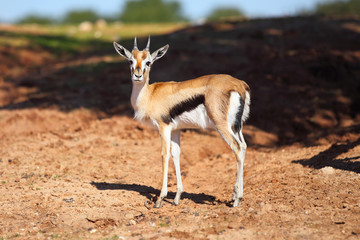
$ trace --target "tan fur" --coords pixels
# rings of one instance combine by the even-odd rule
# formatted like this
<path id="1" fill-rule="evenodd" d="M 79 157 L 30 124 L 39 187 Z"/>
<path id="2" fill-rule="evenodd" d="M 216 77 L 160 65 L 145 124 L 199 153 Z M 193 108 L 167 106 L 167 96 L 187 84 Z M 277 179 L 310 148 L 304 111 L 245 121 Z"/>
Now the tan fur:
<path id="1" fill-rule="evenodd" d="M 215 122 L 223 121 L 224 116 L 226 116 L 228 109 L 228 99 L 232 91 L 238 92 L 243 99 L 245 99 L 245 94 L 249 89 L 248 85 L 243 81 L 239 80 L 228 75 L 219 74 L 217 75 L 209 75 L 182 82 L 165 82 L 148 85 L 148 91 L 146 95 L 144 95 L 139 103 L 138 108 L 143 110 L 147 118 L 155 119 L 157 121 L 162 121 L 161 116 L 166 115 L 168 110 L 176 104 L 187 99 L 191 96 L 198 94 L 203 94 L 205 97 L 205 105 L 208 110 L 209 117 Z M 221 112 L 217 110 L 221 108 Z"/>

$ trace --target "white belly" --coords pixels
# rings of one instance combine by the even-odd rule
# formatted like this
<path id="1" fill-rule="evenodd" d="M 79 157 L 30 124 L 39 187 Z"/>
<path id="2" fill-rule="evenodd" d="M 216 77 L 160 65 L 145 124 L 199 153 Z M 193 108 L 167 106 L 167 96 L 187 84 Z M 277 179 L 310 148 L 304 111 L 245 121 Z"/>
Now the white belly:
<path id="1" fill-rule="evenodd" d="M 174 129 L 179 129 L 198 128 L 204 128 L 202 129 L 210 128 L 214 128 L 214 124 L 209 118 L 206 111 L 205 106 L 202 104 L 197 107 L 191 111 L 182 113 L 182 114 L 174 118 L 173 124 Z"/>

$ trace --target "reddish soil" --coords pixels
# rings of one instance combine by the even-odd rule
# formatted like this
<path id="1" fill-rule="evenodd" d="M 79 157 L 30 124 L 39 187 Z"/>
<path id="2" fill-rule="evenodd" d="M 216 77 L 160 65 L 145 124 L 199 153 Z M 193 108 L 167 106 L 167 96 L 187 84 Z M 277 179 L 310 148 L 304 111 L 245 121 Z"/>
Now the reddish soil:
<path id="1" fill-rule="evenodd" d="M 167 56 L 155 63 L 151 76 L 153 80 L 181 80 L 211 73 L 227 73 L 247 81 L 252 90 L 251 117 L 244 130 L 248 146 L 246 157 L 244 183 L 244 198 L 240 207 L 232 208 L 230 203 L 235 177 L 236 164 L 232 152 L 216 132 L 186 131 L 182 133 L 181 169 L 185 191 L 180 206 L 171 205 L 176 189 L 176 179 L 172 163 L 169 176 L 169 194 L 161 209 L 147 208 L 145 201 L 154 202 L 159 193 L 161 179 L 160 140 L 156 131 L 132 119 L 132 111 L 129 104 L 131 86 L 127 63 L 120 61 L 110 43 L 108 48 L 70 57 L 54 57 L 48 50 L 39 48 L 37 55 L 28 50 L 23 61 L 17 58 L 19 53 L 10 47 L 1 48 L 0 96 L 0 239 L 263 239 L 360 239 L 360 44 L 360 20 L 352 18 L 314 18 L 310 17 L 256 20 L 190 27 L 171 34 L 153 37 L 153 50 L 166 43 L 171 43 Z M 124 41 L 124 45 L 131 48 L 131 41 Z M 0 38 L 8 32 L 0 29 Z M 145 43 L 145 39 L 140 39 L 138 44 Z"/>

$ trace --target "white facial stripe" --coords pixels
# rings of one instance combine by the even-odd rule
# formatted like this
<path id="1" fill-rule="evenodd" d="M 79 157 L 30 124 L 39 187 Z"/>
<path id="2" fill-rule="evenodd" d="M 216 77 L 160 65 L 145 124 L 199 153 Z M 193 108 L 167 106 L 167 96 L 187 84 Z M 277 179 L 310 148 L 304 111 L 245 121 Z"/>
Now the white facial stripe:
<path id="1" fill-rule="evenodd" d="M 142 60 L 141 58 L 141 63 L 139 64 L 137 60 L 132 55 L 131 57 L 132 65 L 131 63 L 132 78 L 135 81 L 142 81 L 144 78 L 144 74 L 147 69 L 150 69 L 150 64 L 148 67 L 147 62 L 153 62 L 151 61 L 151 57 L 150 55 L 146 55 L 148 56 L 144 59 Z M 140 64 L 140 72 L 136 69 Z M 139 59 L 138 57 L 137 59 Z"/>

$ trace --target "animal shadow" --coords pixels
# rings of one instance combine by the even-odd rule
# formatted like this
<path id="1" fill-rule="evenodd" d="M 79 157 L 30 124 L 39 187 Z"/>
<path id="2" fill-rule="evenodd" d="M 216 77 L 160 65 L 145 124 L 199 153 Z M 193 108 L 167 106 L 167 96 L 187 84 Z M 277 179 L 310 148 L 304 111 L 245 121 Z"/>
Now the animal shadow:
<path id="1" fill-rule="evenodd" d="M 99 190 L 123 190 L 137 192 L 151 201 L 155 201 L 156 197 L 160 195 L 160 191 L 152 187 L 138 184 L 126 184 L 118 183 L 96 182 L 91 182 L 91 185 L 95 186 Z M 191 193 L 183 192 L 180 199 L 188 199 L 198 204 L 205 204 L 209 205 L 222 204 L 230 205 L 230 203 L 217 200 L 214 196 L 201 193 Z M 167 199 L 174 199 L 176 194 L 175 192 L 168 192 Z M 169 202 L 171 201 L 166 201 Z"/>
<path id="2" fill-rule="evenodd" d="M 358 156 L 349 158 L 335 159 L 340 155 L 349 151 L 349 150 L 354 148 L 360 144 L 360 138 L 355 141 L 344 143 L 336 143 L 326 150 L 309 159 L 305 159 L 293 161 L 291 162 L 295 163 L 299 163 L 305 166 L 311 167 L 316 169 L 320 169 L 324 167 L 329 166 L 338 169 L 355 172 L 356 173 L 360 173 L 360 152 Z"/>

